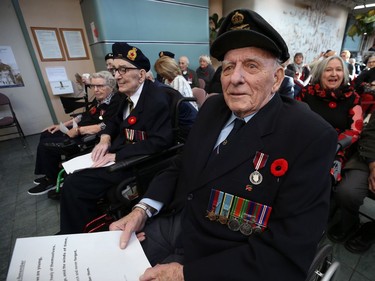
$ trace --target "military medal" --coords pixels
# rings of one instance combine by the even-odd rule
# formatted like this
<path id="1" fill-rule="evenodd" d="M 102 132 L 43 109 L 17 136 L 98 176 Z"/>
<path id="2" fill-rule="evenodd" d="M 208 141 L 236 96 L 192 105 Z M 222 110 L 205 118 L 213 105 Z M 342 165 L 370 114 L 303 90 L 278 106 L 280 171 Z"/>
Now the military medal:
<path id="1" fill-rule="evenodd" d="M 237 196 L 214 189 L 211 190 L 209 203 L 206 212 L 207 212 L 206 217 L 212 221 L 217 221 L 222 224 L 225 224 L 232 231 L 240 231 L 240 233 L 246 236 L 254 234 L 260 234 L 267 229 L 268 222 L 272 209 L 272 207 L 245 199 Z"/>
<path id="2" fill-rule="evenodd" d="M 99 119 L 102 120 L 103 120 L 103 116 L 105 112 L 106 111 L 102 109 L 101 111 L 100 109 L 100 114 Z"/>
<path id="3" fill-rule="evenodd" d="M 212 221 L 214 221 L 216 220 L 218 216 L 218 212 L 220 211 L 221 204 L 223 197 L 223 192 L 218 190 L 212 189 L 211 192 L 209 204 L 207 209 L 207 213 L 206 217 Z"/>
<path id="4" fill-rule="evenodd" d="M 229 211 L 230 211 L 234 196 L 230 194 L 226 193 L 225 193 L 223 202 L 218 219 L 218 221 L 222 224 L 227 224 L 229 215 Z"/>
<path id="5" fill-rule="evenodd" d="M 269 156 L 265 154 L 258 151 L 257 151 L 254 157 L 253 162 L 255 170 L 250 174 L 249 179 L 252 184 L 257 185 L 261 184 L 263 180 L 263 176 L 261 174 L 258 170 L 264 167 L 267 161 Z"/>
<path id="6" fill-rule="evenodd" d="M 233 231 L 238 231 L 240 228 L 240 219 L 242 218 L 243 212 L 243 206 L 245 206 L 244 202 L 245 200 L 244 198 L 238 197 L 236 196 L 234 199 L 233 207 L 231 211 L 231 218 L 228 223 L 228 228 Z"/>
<path id="7" fill-rule="evenodd" d="M 251 173 L 249 178 L 251 183 L 255 185 L 257 185 L 261 183 L 263 179 L 263 177 L 257 170 Z"/>
<path id="8" fill-rule="evenodd" d="M 252 234 L 252 228 L 251 224 L 246 221 L 247 222 L 242 223 L 239 229 L 242 234 L 246 236 L 248 236 Z"/>

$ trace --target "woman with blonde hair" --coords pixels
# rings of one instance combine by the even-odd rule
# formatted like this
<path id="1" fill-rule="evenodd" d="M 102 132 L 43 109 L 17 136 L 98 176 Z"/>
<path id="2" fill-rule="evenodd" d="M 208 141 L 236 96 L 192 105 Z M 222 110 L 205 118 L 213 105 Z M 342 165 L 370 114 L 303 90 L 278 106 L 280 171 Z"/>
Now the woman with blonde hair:
<path id="1" fill-rule="evenodd" d="M 179 91 L 184 97 L 193 97 L 192 89 L 186 80 L 182 75 L 180 68 L 175 60 L 167 56 L 163 56 L 156 61 L 154 67 L 156 72 L 164 79 L 164 83 Z M 195 103 L 190 103 L 196 108 L 197 110 L 197 106 Z"/>

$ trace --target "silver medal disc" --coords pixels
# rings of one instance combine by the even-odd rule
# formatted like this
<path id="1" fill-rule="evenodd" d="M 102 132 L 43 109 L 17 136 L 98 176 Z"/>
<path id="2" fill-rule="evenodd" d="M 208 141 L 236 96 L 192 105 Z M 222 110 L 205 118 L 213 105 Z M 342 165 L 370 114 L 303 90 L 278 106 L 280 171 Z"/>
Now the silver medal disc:
<path id="1" fill-rule="evenodd" d="M 242 223 L 240 227 L 240 232 L 244 235 L 248 236 L 252 234 L 252 227 L 249 223 L 245 222 L 246 223 Z"/>
<path id="2" fill-rule="evenodd" d="M 261 183 L 263 179 L 263 177 L 257 170 L 253 172 L 250 175 L 249 179 L 252 184 L 257 185 Z"/>

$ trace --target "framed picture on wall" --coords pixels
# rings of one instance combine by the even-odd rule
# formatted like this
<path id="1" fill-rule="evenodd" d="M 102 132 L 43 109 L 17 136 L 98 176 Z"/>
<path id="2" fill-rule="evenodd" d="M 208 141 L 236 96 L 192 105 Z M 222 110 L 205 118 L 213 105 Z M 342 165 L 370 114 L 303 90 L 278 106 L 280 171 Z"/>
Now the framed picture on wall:
<path id="1" fill-rule="evenodd" d="M 61 40 L 59 36 L 57 28 L 43 27 L 31 27 L 32 34 L 39 54 L 41 61 L 66 61 L 65 56 L 62 49 Z"/>
<path id="2" fill-rule="evenodd" d="M 83 29 L 77 28 L 60 28 L 60 33 L 63 40 L 64 47 L 67 55 L 68 60 L 80 60 L 89 59 L 87 46 L 86 43 L 84 36 Z"/>

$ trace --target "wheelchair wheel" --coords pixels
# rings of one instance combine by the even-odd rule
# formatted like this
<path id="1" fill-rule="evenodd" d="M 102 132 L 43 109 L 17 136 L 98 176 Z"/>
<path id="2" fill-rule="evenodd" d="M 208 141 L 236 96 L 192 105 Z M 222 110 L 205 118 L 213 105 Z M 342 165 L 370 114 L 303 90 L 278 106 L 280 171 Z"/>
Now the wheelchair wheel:
<path id="1" fill-rule="evenodd" d="M 329 270 L 329 278 L 333 277 L 335 272 L 334 272 L 338 267 L 338 262 L 335 262 L 335 267 L 331 269 L 330 268 L 333 262 L 333 250 L 331 244 L 327 244 L 321 247 L 320 247 L 309 269 L 306 281 L 314 281 L 333 280 L 331 279 L 327 279 L 327 275 L 325 279 L 324 277 Z"/>

